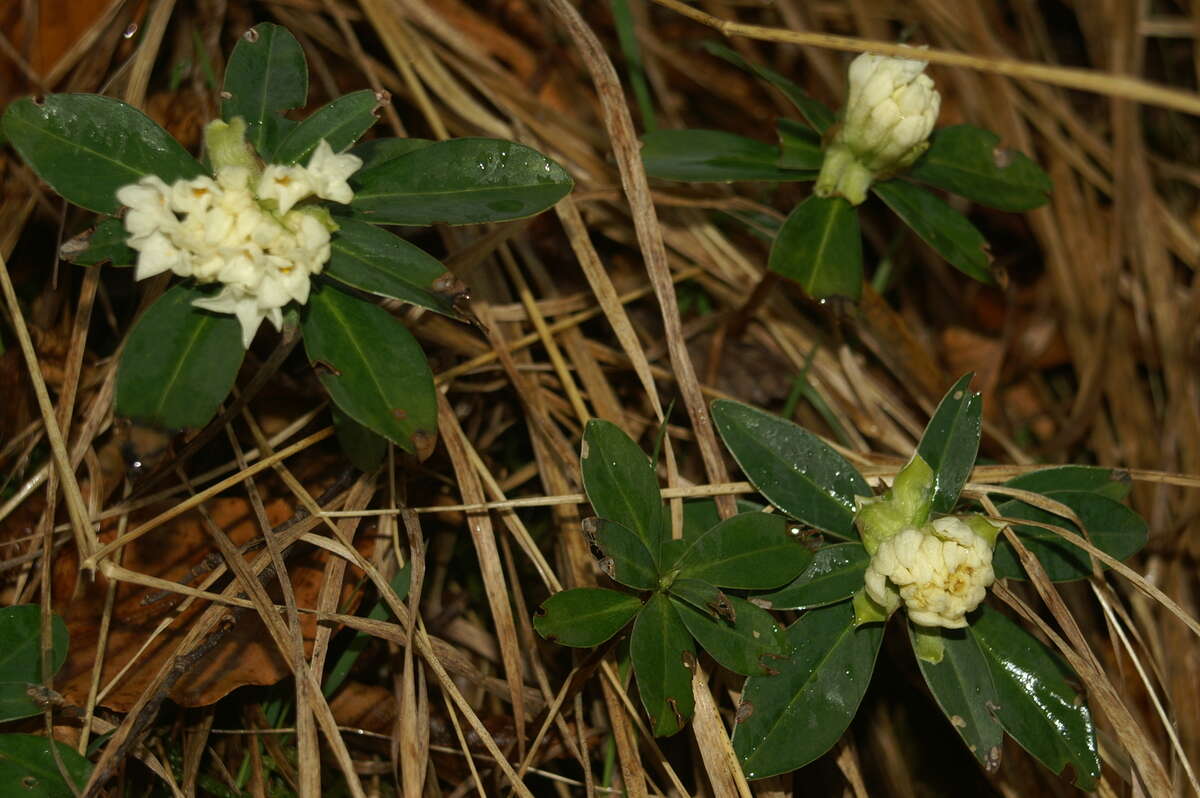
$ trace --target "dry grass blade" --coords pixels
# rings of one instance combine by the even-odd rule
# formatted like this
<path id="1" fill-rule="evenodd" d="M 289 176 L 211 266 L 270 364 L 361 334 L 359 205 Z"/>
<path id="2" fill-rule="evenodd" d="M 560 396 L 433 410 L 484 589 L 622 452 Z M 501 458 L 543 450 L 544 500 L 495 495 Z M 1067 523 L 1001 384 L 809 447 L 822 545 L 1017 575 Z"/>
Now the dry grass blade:
<path id="1" fill-rule="evenodd" d="M 987 72 L 1021 79 L 1036 80 L 1068 88 L 1084 90 L 1161 106 L 1200 115 L 1200 95 L 1151 84 L 1128 76 L 1113 74 L 1098 74 L 1091 70 L 1057 67 L 927 48 L 920 53 L 921 58 L 935 63 Z M 706 13 L 677 0 L 652 0 L 654 2 L 719 31 L 726 36 L 743 36 L 759 40 L 799 44 L 852 52 L 870 52 L 899 57 L 912 57 L 912 48 L 885 42 L 737 23 Z"/>
<path id="2" fill-rule="evenodd" d="M 292 326 L 253 342 L 226 409 L 206 429 L 180 431 L 150 472 L 129 478 L 123 453 L 130 426 L 112 413 L 121 343 L 169 278 L 137 284 L 126 270 L 58 264 L 60 240 L 79 241 L 94 217 L 61 204 L 9 147 L 0 152 L 0 316 L 0 593 L 8 604 L 41 600 L 45 641 L 52 610 L 71 618 L 72 650 L 95 658 L 48 680 L 74 707 L 53 707 L 36 723 L 96 760 L 88 795 L 146 788 L 183 796 L 221 789 L 258 795 L 393 792 L 406 798 L 492 794 L 765 796 L 906 794 L 1065 795 L 1072 787 L 1011 746 L 999 771 L 985 777 L 911 682 L 915 672 L 882 656 L 853 728 L 827 756 L 797 773 L 747 784 L 730 742 L 742 680 L 694 669 L 695 719 L 675 740 L 653 739 L 619 643 L 575 653 L 536 637 L 533 608 L 565 587 L 611 587 L 579 529 L 588 509 L 579 473 L 579 437 L 592 416 L 615 422 L 648 450 L 661 428 L 664 489 L 678 536 L 686 503 L 716 500 L 723 515 L 757 491 L 726 468 L 705 404 L 725 397 L 785 416 L 823 438 L 881 489 L 908 459 L 939 396 L 968 370 L 985 396 L 981 458 L 962 496 L 986 504 L 1000 495 L 1058 515 L 1057 524 L 1019 520 L 1089 553 L 1089 583 L 1052 584 L 1011 537 L 1032 581 L 995 590 L 1078 671 L 1095 714 L 1102 765 L 1100 796 L 1197 794 L 1200 756 L 1200 604 L 1196 575 L 1200 505 L 1200 384 L 1196 364 L 1200 259 L 1200 9 L 1184 4 L 852 0 L 848 3 L 518 0 L 200 0 L 196 3 L 89 0 L 57 15 L 33 0 L 0 7 L 0 91 L 102 91 L 133 103 L 199 155 L 202 124 L 220 107 L 224 65 L 238 36 L 265 17 L 291 29 L 308 57 L 311 85 L 297 121 L 342 93 L 368 87 L 392 96 L 370 137 L 507 138 L 548 154 L 576 183 L 554 210 L 509 224 L 393 230 L 444 263 L 463 322 L 388 298 L 377 301 L 417 336 L 437 377 L 443 446 L 422 462 L 391 448 L 384 469 L 354 481 L 332 438 L 328 402 Z M 648 178 L 637 138 L 654 130 L 717 129 L 774 146 L 778 118 L 799 118 L 787 98 L 700 47 L 712 36 L 835 108 L 845 90 L 847 53 L 914 54 L 897 41 L 921 42 L 942 99 L 940 125 L 975 124 L 1041 164 L 1055 184 L 1045 207 L 1019 215 L 947 198 L 989 240 L 999 285 L 968 281 L 873 200 L 859 208 L 867 286 L 857 307 L 815 303 L 788 280 L 763 277 L 777 227 L 810 190 L 803 182 L 692 183 Z M 1150 545 L 1127 562 L 1116 562 L 1062 502 L 1000 484 L 1054 464 L 1101 463 L 1130 484 L 1129 506 L 1149 521 Z M 231 640 L 266 623 L 254 644 L 271 651 L 280 683 L 176 715 L 164 699 L 184 699 L 189 674 L 236 651 Z M 202 542 L 195 568 L 172 548 L 189 522 Z M 402 601 L 389 583 L 397 566 L 411 567 L 410 595 Z M 335 716 L 345 698 L 378 712 L 351 719 Z M 212 728 L 237 703 L 243 729 Z M 671 395 L 681 396 L 688 415 L 664 418 Z M 245 518 L 228 524 L 218 510 L 236 500 Z M 296 709 L 294 719 L 263 711 L 276 700 Z M 162 571 L 140 553 L 161 551 Z"/>

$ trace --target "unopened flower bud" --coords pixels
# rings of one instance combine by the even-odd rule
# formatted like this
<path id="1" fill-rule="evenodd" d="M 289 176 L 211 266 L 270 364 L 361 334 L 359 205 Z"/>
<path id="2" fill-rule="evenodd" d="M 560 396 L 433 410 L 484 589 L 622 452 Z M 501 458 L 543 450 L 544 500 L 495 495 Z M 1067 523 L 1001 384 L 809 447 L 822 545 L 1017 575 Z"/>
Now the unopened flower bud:
<path id="1" fill-rule="evenodd" d="M 889 176 L 911 165 L 928 147 L 928 140 L 940 108 L 940 97 L 931 79 L 923 73 L 927 62 L 865 53 L 852 62 L 849 72 L 849 94 L 841 125 L 828 149 L 815 188 L 819 196 L 841 195 L 856 206 L 862 202 L 872 181 Z"/>
<path id="2" fill-rule="evenodd" d="M 965 616 L 980 604 L 994 579 L 992 564 L 992 542 L 974 530 L 971 524 L 957 517 L 945 517 L 919 528 L 907 529 L 884 540 L 873 555 L 865 575 L 865 593 L 879 606 L 890 609 L 903 602 L 913 623 L 923 626 L 950 628 L 961 628 L 967 625 Z"/>

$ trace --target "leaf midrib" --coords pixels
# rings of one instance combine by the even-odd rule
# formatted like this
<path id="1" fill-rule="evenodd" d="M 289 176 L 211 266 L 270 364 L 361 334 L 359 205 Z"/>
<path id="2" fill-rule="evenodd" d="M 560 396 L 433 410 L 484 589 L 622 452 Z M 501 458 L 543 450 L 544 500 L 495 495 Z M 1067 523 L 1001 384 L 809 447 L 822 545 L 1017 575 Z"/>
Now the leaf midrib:
<path id="1" fill-rule="evenodd" d="M 174 368 L 164 386 L 164 390 L 159 393 L 159 400 L 155 405 L 154 418 L 166 422 L 163 411 L 167 401 L 167 397 L 173 390 L 174 386 L 183 370 L 190 354 L 195 347 L 202 331 L 216 321 L 210 317 L 198 313 L 200 323 L 193 327 L 193 331 L 181 355 L 174 364 Z M 190 307 L 190 302 L 179 304 L 185 304 Z"/>
<path id="2" fill-rule="evenodd" d="M 794 691 L 791 697 L 764 734 L 760 738 L 758 743 L 743 760 L 747 765 L 750 760 L 762 747 L 783 721 L 802 694 L 808 690 L 823 666 L 844 643 L 846 637 L 854 633 L 853 626 L 846 626 L 841 630 L 833 644 L 826 650 L 824 654 L 810 670 L 808 675 L 798 689 Z"/>
<path id="3" fill-rule="evenodd" d="M 331 243 L 333 249 L 361 265 L 373 274 L 378 274 L 393 279 L 402 284 L 411 291 L 431 297 L 437 296 L 427 289 L 423 288 L 394 272 L 388 270 L 386 266 L 379 264 L 360 253 L 348 248 L 344 242 L 340 242 L 335 238 Z M 331 269 L 327 266 L 326 270 L 334 277 L 349 283 L 349 278 L 340 277 L 335 270 Z M 364 288 L 363 290 L 373 291 L 373 289 Z M 333 265 L 332 260 L 329 265 Z"/>
<path id="4" fill-rule="evenodd" d="M 387 395 L 375 372 L 365 354 L 356 337 L 350 334 L 350 325 L 346 323 L 346 318 L 331 300 L 326 299 L 323 303 L 325 307 L 336 320 L 340 329 L 344 331 L 346 340 L 350 343 L 369 376 L 377 392 L 386 415 L 390 409 Z M 360 423 L 365 423 L 358 419 L 354 419 Z M 347 414 L 351 415 L 347 409 Z M 400 432 L 404 432 L 403 427 Z"/>

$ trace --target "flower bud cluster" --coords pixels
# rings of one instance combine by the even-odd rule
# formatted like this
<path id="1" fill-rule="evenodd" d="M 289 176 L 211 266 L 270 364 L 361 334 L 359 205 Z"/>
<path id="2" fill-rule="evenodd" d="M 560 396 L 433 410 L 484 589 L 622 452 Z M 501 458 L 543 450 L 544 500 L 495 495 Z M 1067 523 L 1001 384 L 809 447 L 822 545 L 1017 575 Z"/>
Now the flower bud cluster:
<path id="1" fill-rule="evenodd" d="M 828 149 L 815 190 L 821 196 L 841 195 L 855 205 L 864 201 L 870 183 L 908 167 L 928 148 L 927 141 L 940 110 L 940 97 L 931 79 L 924 73 L 925 61 L 863 53 L 852 62 L 849 72 L 849 94 L 841 125 Z"/>
<path id="2" fill-rule="evenodd" d="M 248 347 L 264 317 L 278 329 L 282 324 L 282 308 L 291 301 L 307 302 L 311 275 L 320 273 L 330 256 L 330 231 L 337 229 L 327 211 L 317 206 L 295 206 L 310 196 L 346 203 L 354 197 L 346 179 L 361 166 L 361 159 L 349 154 L 335 154 L 323 139 L 315 150 L 307 166 L 268 165 L 260 174 L 253 165 L 214 163 L 216 179 L 206 176 L 176 180 L 171 186 L 152 174 L 118 190 L 117 199 L 128 208 L 125 218 L 129 246 L 138 251 L 135 276 L 139 280 L 167 271 L 204 283 L 222 283 L 218 294 L 193 301 L 194 305 L 211 311 L 235 315 L 241 325 L 244 345 Z"/>
<path id="3" fill-rule="evenodd" d="M 965 616 L 981 603 L 994 579 L 992 564 L 993 544 L 960 518 L 944 516 L 921 528 L 909 528 L 883 540 L 874 554 L 865 575 L 866 593 L 881 607 L 890 610 L 903 601 L 911 621 L 917 625 L 959 629 L 968 625 Z"/>

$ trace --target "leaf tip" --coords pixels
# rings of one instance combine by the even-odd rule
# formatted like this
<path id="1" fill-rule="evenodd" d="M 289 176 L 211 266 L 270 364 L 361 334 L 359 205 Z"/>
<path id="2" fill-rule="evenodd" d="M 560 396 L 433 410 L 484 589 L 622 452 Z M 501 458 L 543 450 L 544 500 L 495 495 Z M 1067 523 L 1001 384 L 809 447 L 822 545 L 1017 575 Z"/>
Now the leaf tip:
<path id="1" fill-rule="evenodd" d="M 431 456 L 436 446 L 437 437 L 436 432 L 418 429 L 413 432 L 411 436 L 414 451 L 419 461 L 423 461 L 427 459 Z"/>

